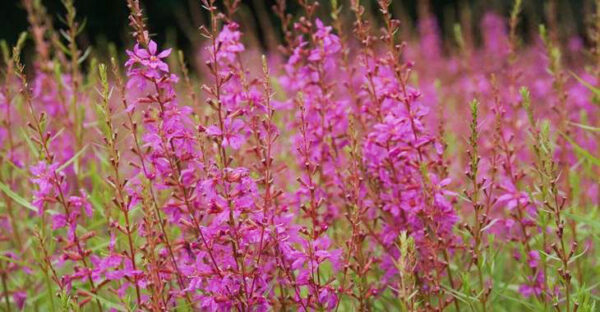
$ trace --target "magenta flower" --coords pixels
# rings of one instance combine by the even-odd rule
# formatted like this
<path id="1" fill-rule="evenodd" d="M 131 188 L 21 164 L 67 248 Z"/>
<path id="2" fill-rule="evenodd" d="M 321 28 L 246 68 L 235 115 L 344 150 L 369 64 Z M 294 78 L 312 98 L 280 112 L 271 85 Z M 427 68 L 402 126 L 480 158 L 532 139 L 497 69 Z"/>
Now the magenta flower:
<path id="1" fill-rule="evenodd" d="M 49 201 L 52 201 L 52 197 L 56 194 L 57 191 L 55 187 L 58 182 L 56 181 L 55 174 L 58 164 L 56 163 L 49 165 L 45 162 L 41 161 L 36 165 L 32 166 L 30 169 L 32 176 L 31 182 L 37 185 L 38 189 L 34 193 L 33 206 L 37 208 L 39 214 L 43 214 L 44 204 Z"/>
<path id="2" fill-rule="evenodd" d="M 336 306 L 337 304 L 338 298 L 335 292 L 327 287 L 325 287 L 320 291 L 319 296 L 319 302 L 325 307 L 329 310 L 333 310 Z"/>
<path id="3" fill-rule="evenodd" d="M 27 293 L 24 291 L 15 291 L 12 296 L 19 310 L 23 310 L 27 297 Z"/>
<path id="4" fill-rule="evenodd" d="M 241 36 L 241 32 L 239 32 L 239 26 L 236 22 L 232 22 L 225 25 L 222 30 L 217 37 L 216 41 L 217 41 L 218 50 L 216 54 L 216 60 L 219 62 L 226 61 L 232 63 L 234 62 L 237 55 L 241 52 L 245 50 L 244 45 L 240 42 Z"/>
<path id="5" fill-rule="evenodd" d="M 500 187 L 505 193 L 501 195 L 497 198 L 497 205 L 506 207 L 510 211 L 512 211 L 518 207 L 524 211 L 525 211 L 532 217 L 536 215 L 536 206 L 532 201 L 527 193 L 523 191 L 519 191 L 510 181 L 507 181 L 500 186 Z"/>
<path id="6" fill-rule="evenodd" d="M 527 262 L 530 268 L 537 268 L 539 263 L 540 257 L 539 252 L 535 250 L 533 250 L 529 252 L 527 256 Z"/>
<path id="7" fill-rule="evenodd" d="M 419 310 L 460 310 L 470 304 L 451 294 L 464 291 L 482 311 L 520 294 L 523 300 L 508 303 L 517 310 L 531 302 L 565 311 L 589 303 L 577 297 L 584 285 L 594 285 L 595 236 L 594 226 L 581 221 L 594 215 L 600 196 L 595 152 L 599 150 L 598 73 L 581 40 L 559 29 L 559 37 L 572 40 L 555 46 L 555 29 L 549 29 L 548 46 L 520 44 L 514 22 L 493 14 L 474 14 L 480 27 L 454 44 L 447 44 L 435 16 L 427 12 L 427 5 L 418 6 L 417 36 L 408 36 L 413 27 L 401 26 L 385 0 L 363 9 L 356 0 L 328 17 L 333 27 L 321 20 L 323 10 L 308 0 L 283 9 L 284 1 L 277 1 L 282 41 L 281 53 L 262 49 L 246 25 L 238 24 L 234 1 L 202 1 L 212 19 L 201 30 L 201 50 L 196 61 L 171 73 L 168 59 L 172 52 L 151 41 L 137 0 L 129 0 L 130 20 L 137 43 L 127 51 L 122 78 L 118 67 L 109 75 L 99 66 L 100 82 L 91 63 L 77 64 L 76 54 L 56 48 L 54 29 L 43 19 L 31 18 L 31 32 L 37 53 L 20 64 L 18 54 L 1 61 L 0 104 L 0 235 L 0 306 L 9 309 L 49 305 L 44 296 L 29 297 L 28 290 L 60 293 L 60 302 L 84 310 L 123 310 L 164 311 L 180 309 L 215 311 L 329 311 L 346 309 Z M 522 279 L 515 285 L 512 276 L 489 276 L 489 260 L 500 259 Z M 474 97 L 482 101 L 480 106 L 465 105 Z M 287 18 L 287 11 L 308 15 Z M 517 91 L 525 85 L 531 94 Z M 28 253 L 30 245 L 41 250 Z"/>
<path id="8" fill-rule="evenodd" d="M 545 278 L 543 272 L 536 272 L 535 277 L 527 276 L 528 283 L 523 284 L 519 287 L 519 291 L 523 296 L 527 298 L 533 296 L 538 296 L 542 294 L 543 287 Z"/>
<path id="9" fill-rule="evenodd" d="M 310 55 L 308 58 L 311 61 L 319 61 L 329 56 L 333 55 L 337 53 L 341 50 L 341 45 L 338 36 L 331 34 L 332 28 L 331 26 L 325 26 L 320 19 L 316 19 L 317 30 L 314 35 L 317 40 L 320 41 L 320 46 L 315 48 L 316 49 L 311 50 Z"/>
<path id="10" fill-rule="evenodd" d="M 238 118 L 226 118 L 223 122 L 223 132 L 219 127 L 215 125 L 209 126 L 206 130 L 206 134 L 210 137 L 222 137 L 222 146 L 227 147 L 229 146 L 234 149 L 239 149 L 245 140 L 243 134 L 242 136 L 241 131 L 244 127 L 243 121 Z"/>
<path id="11" fill-rule="evenodd" d="M 164 50 L 157 54 L 157 44 L 152 39 L 148 44 L 148 49 L 139 48 L 139 44 L 135 44 L 133 52 L 128 50 L 126 52 L 130 59 L 124 64 L 129 67 L 130 67 L 137 63 L 141 64 L 143 66 L 154 70 L 158 69 L 164 72 L 169 72 L 168 65 L 164 62 L 162 60 L 170 55 L 171 49 Z"/>

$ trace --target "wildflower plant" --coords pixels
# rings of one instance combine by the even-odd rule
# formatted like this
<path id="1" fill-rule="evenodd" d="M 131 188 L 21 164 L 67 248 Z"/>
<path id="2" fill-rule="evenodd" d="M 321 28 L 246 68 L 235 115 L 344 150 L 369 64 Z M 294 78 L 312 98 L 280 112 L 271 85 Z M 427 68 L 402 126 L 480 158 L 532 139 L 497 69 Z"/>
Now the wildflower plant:
<path id="1" fill-rule="evenodd" d="M 56 26 L 41 1 L 21 0 L 30 26 L 12 48 L 2 41 L 0 93 L 0 305 L 3 310 L 94 311 L 375 311 L 494 311 L 596 311 L 598 304 L 598 206 L 600 199 L 598 25 L 597 11 L 583 47 L 577 37 L 565 46 L 555 11 L 526 44 L 519 29 L 524 2 L 517 0 L 506 18 L 491 12 L 482 15 L 478 35 L 464 21 L 454 26 L 454 38 L 444 38 L 427 1 L 419 4 L 415 37 L 391 1 L 332 1 L 327 6 L 311 0 L 276 1 L 272 12 L 280 21 L 280 30 L 268 29 L 270 38 L 281 38 L 280 49 L 261 50 L 251 39 L 255 31 L 245 20 L 246 5 L 238 0 L 200 0 L 206 23 L 198 28 L 197 60 L 158 39 L 139 0 L 127 0 L 131 43 L 122 52 L 96 53 L 77 39 L 86 30 L 73 1 L 64 0 L 64 23 Z M 36 51 L 33 59 L 21 59 L 29 44 Z"/>

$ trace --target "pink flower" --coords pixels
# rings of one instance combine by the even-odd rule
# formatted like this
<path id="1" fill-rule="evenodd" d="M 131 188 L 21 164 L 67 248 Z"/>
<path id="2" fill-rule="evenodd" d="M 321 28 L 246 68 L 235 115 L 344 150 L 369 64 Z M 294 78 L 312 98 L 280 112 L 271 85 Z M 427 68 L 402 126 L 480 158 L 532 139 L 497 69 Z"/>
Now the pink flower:
<path id="1" fill-rule="evenodd" d="M 497 198 L 497 205 L 504 205 L 509 211 L 513 211 L 514 209 L 518 207 L 529 214 L 529 216 L 536 216 L 536 207 L 529 197 L 528 193 L 523 191 L 519 191 L 510 181 L 506 181 L 499 187 L 506 192 Z"/>
<path id="2" fill-rule="evenodd" d="M 87 216 L 90 217 L 94 214 L 93 213 L 92 207 L 88 200 L 84 190 L 82 188 L 81 192 L 82 196 L 73 196 L 69 197 L 69 204 L 73 207 L 79 210 L 83 208 Z"/>
<path id="3" fill-rule="evenodd" d="M 15 302 L 19 310 L 23 310 L 27 297 L 27 293 L 24 291 L 17 291 L 13 293 L 13 299 Z"/>
<path id="4" fill-rule="evenodd" d="M 67 217 L 66 215 L 61 213 L 58 213 L 52 216 L 52 229 L 54 230 L 65 227 L 67 224 Z"/>
<path id="5" fill-rule="evenodd" d="M 46 202 L 51 201 L 53 196 L 57 194 L 56 184 L 59 183 L 56 179 L 55 174 L 59 177 L 64 176 L 56 171 L 59 165 L 56 163 L 49 165 L 45 161 L 41 161 L 36 165 L 32 166 L 30 169 L 32 176 L 31 182 L 37 185 L 38 189 L 33 192 L 33 201 L 32 203 L 34 207 L 38 208 L 38 213 L 42 214 Z M 62 184 L 61 187 L 64 191 L 66 189 L 66 185 Z"/>
<path id="6" fill-rule="evenodd" d="M 325 26 L 321 20 L 317 18 L 316 21 L 317 30 L 314 36 L 320 43 L 321 46 L 315 48 L 311 50 L 310 55 L 308 59 L 311 61 L 318 61 L 324 59 L 324 58 L 337 53 L 341 50 L 341 46 L 339 38 L 335 35 L 331 34 L 332 28 L 331 26 Z"/>
<path id="7" fill-rule="evenodd" d="M 168 65 L 164 62 L 162 60 L 170 55 L 171 49 L 164 50 L 157 54 L 157 44 L 152 39 L 148 44 L 148 49 L 139 48 L 139 44 L 135 44 L 133 52 L 128 50 L 125 52 L 129 55 L 129 60 L 125 64 L 126 66 L 131 67 L 135 64 L 138 63 L 153 70 L 158 69 L 164 72 L 168 72 L 169 70 Z"/>
<path id="8" fill-rule="evenodd" d="M 244 45 L 240 42 L 241 36 L 241 32 L 239 32 L 239 26 L 236 22 L 232 22 L 225 25 L 222 30 L 217 37 L 216 41 L 217 41 L 218 50 L 216 56 L 217 61 L 226 61 L 232 63 L 235 61 L 236 55 L 245 50 Z"/>
<path id="9" fill-rule="evenodd" d="M 530 277 L 532 276 L 527 277 L 528 283 L 523 284 L 519 287 L 519 291 L 523 296 L 527 298 L 533 296 L 533 295 L 538 296 L 542 294 L 544 280 L 545 280 L 543 272 L 538 272 L 534 277 Z"/>
<path id="10" fill-rule="evenodd" d="M 319 302 L 329 310 L 331 310 L 335 308 L 337 304 L 338 299 L 336 293 L 328 288 L 329 287 L 325 287 L 320 291 L 319 296 Z"/>
<path id="11" fill-rule="evenodd" d="M 540 258 L 539 252 L 535 250 L 533 250 L 529 252 L 527 257 L 527 261 L 530 268 L 537 268 Z"/>
<path id="12" fill-rule="evenodd" d="M 222 137 L 222 146 L 227 147 L 229 146 L 234 149 L 239 149 L 244 141 L 244 137 L 241 133 L 242 128 L 244 127 L 244 123 L 241 119 L 237 118 L 233 119 L 228 117 L 224 120 L 223 125 L 223 132 L 219 127 L 215 125 L 209 126 L 206 130 L 206 134 L 211 137 Z"/>

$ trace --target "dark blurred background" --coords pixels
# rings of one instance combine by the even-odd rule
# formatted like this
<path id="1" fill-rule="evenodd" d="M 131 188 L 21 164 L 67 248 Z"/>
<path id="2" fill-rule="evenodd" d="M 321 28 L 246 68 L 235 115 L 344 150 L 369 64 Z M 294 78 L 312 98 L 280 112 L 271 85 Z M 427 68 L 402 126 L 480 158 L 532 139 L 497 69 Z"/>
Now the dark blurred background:
<path id="1" fill-rule="evenodd" d="M 196 28 L 207 20 L 199 0 L 141 0 L 148 19 L 148 24 L 157 41 L 162 42 L 168 41 L 187 51 L 202 38 Z M 109 42 L 115 43 L 118 48 L 128 45 L 131 39 L 128 34 L 127 21 L 128 11 L 125 0 L 75 0 L 79 20 L 86 19 L 87 23 L 84 33 L 78 38 L 80 46 L 92 46 L 100 49 Z M 537 31 L 537 25 L 547 22 L 549 8 L 555 7 L 557 21 L 562 35 L 567 36 L 578 34 L 585 37 L 587 23 L 586 16 L 591 16 L 589 12 L 593 12 L 593 0 L 523 0 L 523 12 L 519 31 L 526 36 Z M 484 12 L 493 11 L 507 17 L 513 4 L 513 0 L 429 0 L 429 10 L 438 20 L 443 35 L 448 38 L 452 33 L 452 25 L 461 21 L 471 25 L 476 41 L 479 22 Z M 279 21 L 272 11 L 273 0 L 243 0 L 236 17 L 247 34 L 250 29 L 257 43 L 264 48 L 276 43 L 281 35 L 279 28 Z M 13 45 L 20 33 L 28 28 L 26 13 L 19 0 L 0 0 L 0 38 Z M 393 0 L 392 12 L 409 27 L 413 26 L 419 15 L 419 7 L 424 0 Z M 56 16 L 63 16 L 65 11 L 60 0 L 42 0 L 43 4 L 54 18 L 55 28 L 65 27 Z M 321 0 L 321 16 L 327 19 L 329 15 L 329 0 Z M 292 14 L 300 13 L 294 0 L 288 0 L 288 12 Z M 376 17 L 376 0 L 367 1 L 362 2 Z M 347 13 L 349 0 L 338 0 L 345 8 Z"/>

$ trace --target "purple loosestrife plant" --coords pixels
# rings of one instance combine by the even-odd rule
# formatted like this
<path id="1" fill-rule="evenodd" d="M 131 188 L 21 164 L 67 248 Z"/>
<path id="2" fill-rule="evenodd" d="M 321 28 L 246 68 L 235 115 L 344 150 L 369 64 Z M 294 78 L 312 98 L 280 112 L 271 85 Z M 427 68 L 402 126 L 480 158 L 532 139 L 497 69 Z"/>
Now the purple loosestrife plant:
<path id="1" fill-rule="evenodd" d="M 30 26 L 12 50 L 0 41 L 0 286 L 0 309 L 8 311 L 369 311 L 376 310 L 411 311 L 520 310 L 595 311 L 598 305 L 598 205 L 600 198 L 598 147 L 598 49 L 600 25 L 589 12 L 572 11 L 589 28 L 584 37 L 572 31 L 569 13 L 559 16 L 555 1 L 549 1 L 542 20 L 520 0 L 509 11 L 479 12 L 463 5 L 456 13 L 459 22 L 449 32 L 429 1 L 418 2 L 416 22 L 406 16 L 403 4 L 385 0 L 318 3 L 312 0 L 276 0 L 273 12 L 281 27 L 271 27 L 270 12 L 259 1 L 252 4 L 237 0 L 202 0 L 177 16 L 192 46 L 197 67 L 186 65 L 186 52 L 166 47 L 159 29 L 151 31 L 139 0 L 127 0 L 133 42 L 128 50 L 110 49 L 107 60 L 103 45 L 86 50 L 85 30 L 75 14 L 78 4 L 65 0 L 61 31 L 40 1 L 21 0 Z M 549 22 L 537 34 L 520 20 Z"/>

